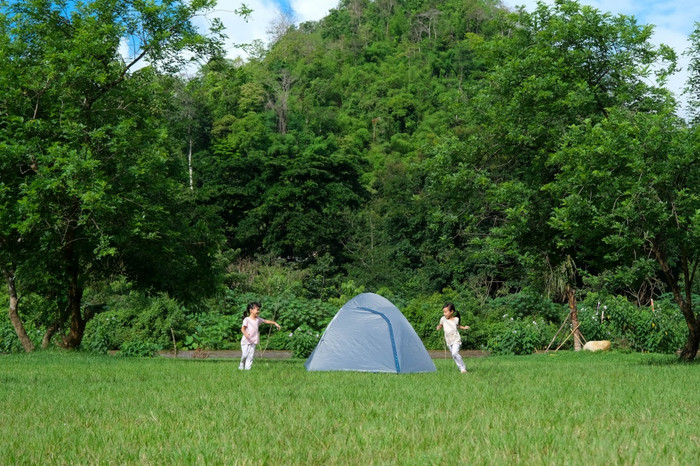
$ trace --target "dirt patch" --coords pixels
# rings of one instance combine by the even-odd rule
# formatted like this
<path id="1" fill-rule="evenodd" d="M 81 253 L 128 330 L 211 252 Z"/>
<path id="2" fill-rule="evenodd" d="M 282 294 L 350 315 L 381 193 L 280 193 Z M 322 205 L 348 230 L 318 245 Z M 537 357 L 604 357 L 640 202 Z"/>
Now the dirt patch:
<path id="1" fill-rule="evenodd" d="M 168 358 L 197 359 L 241 359 L 241 350 L 194 350 L 182 350 L 177 352 L 177 356 L 172 350 L 158 352 L 159 356 Z M 255 359 L 291 359 L 292 355 L 291 351 L 268 350 L 264 351 L 260 350 L 256 350 L 255 355 Z"/>
<path id="2" fill-rule="evenodd" d="M 476 358 L 485 357 L 489 355 L 489 353 L 485 351 L 477 350 L 460 350 L 460 355 L 464 358 Z M 443 359 L 447 358 L 451 359 L 451 355 L 449 351 L 443 350 L 427 350 L 432 359 Z"/>
<path id="3" fill-rule="evenodd" d="M 240 359 L 241 355 L 241 350 L 213 350 L 209 351 L 203 350 L 182 350 L 177 352 L 177 356 L 172 350 L 168 351 L 160 351 L 159 356 L 168 358 L 197 359 Z M 292 359 L 292 351 L 272 350 L 256 350 L 255 359 Z M 459 352 L 463 358 L 475 358 L 488 356 L 488 352 L 477 350 L 463 350 Z M 432 359 L 436 359 L 451 358 L 450 353 L 443 350 L 430 350 L 429 353 Z"/>

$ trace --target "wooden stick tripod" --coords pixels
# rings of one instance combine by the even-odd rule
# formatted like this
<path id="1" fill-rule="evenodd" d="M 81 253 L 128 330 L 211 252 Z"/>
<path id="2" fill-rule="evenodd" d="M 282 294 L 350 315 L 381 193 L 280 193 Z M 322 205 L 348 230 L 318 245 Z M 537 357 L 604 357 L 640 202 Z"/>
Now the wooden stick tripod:
<path id="1" fill-rule="evenodd" d="M 557 332 L 552 339 L 552 340 L 545 351 L 546 354 L 550 349 L 556 338 L 565 326 L 571 317 L 571 310 Z M 557 352 L 566 342 L 569 338 L 575 334 L 580 326 L 580 321 L 569 333 L 568 335 L 554 351 Z M 578 334 L 585 344 L 585 339 L 579 332 Z"/>

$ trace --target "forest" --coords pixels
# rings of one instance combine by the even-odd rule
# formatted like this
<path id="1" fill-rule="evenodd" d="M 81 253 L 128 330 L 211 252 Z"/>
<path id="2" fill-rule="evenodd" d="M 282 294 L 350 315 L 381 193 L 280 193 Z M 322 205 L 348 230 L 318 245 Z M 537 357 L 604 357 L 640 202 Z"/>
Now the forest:
<path id="1" fill-rule="evenodd" d="M 283 16 L 269 27 L 270 41 L 239 44 L 250 56 L 246 61 L 224 58 L 222 25 L 214 20 L 206 34 L 193 26 L 192 19 L 216 8 L 215 0 L 16 0 L 0 0 L 0 268 L 5 282 L 0 295 L 8 310 L 0 319 L 0 353 L 55 347 L 143 356 L 167 348 L 237 349 L 241 317 L 247 301 L 262 302 L 262 317 L 278 321 L 283 331 L 266 334 L 262 346 L 307 355 L 336 311 L 360 291 L 378 292 L 400 308 L 428 348 L 442 348 L 442 336 L 435 330 L 444 302 L 454 302 L 468 326 L 463 347 L 501 354 L 529 354 L 555 341 L 575 350 L 586 340 L 610 339 L 617 350 L 672 353 L 693 361 L 700 345 L 700 281 L 697 276 L 700 248 L 700 27 L 690 37 L 691 48 L 682 52 L 651 42 L 653 26 L 566 0 L 528 10 L 509 10 L 496 0 L 343 0 L 322 20 L 294 25 Z M 686 90 L 687 110 L 666 86 L 681 53 L 691 57 Z M 200 64 L 194 77 L 180 73 L 193 57 Z M 128 58 L 122 52 L 126 43 L 136 52 Z"/>

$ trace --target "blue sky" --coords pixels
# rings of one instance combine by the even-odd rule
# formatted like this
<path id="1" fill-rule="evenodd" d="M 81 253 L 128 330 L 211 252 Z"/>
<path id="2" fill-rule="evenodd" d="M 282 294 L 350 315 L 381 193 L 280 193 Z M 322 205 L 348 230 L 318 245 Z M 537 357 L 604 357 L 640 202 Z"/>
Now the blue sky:
<path id="1" fill-rule="evenodd" d="M 274 3 L 276 3 L 282 12 L 292 15 L 294 14 L 294 10 L 289 0 L 274 0 Z"/>

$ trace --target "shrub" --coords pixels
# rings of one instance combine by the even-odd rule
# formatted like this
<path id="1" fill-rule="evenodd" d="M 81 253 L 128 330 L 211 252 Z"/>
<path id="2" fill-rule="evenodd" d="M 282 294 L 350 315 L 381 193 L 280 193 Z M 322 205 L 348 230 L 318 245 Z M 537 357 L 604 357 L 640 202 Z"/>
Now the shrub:
<path id="1" fill-rule="evenodd" d="M 278 299 L 270 299 L 270 307 L 274 309 L 277 316 L 277 322 L 285 329 L 294 329 L 305 326 L 314 331 L 322 331 L 328 324 L 339 308 L 332 304 L 318 300 L 308 300 L 295 297 L 282 297 Z"/>
<path id="2" fill-rule="evenodd" d="M 152 357 L 156 355 L 157 351 L 161 349 L 160 345 L 146 341 L 134 341 L 136 340 L 124 342 L 121 346 L 119 355 L 127 357 Z"/>
<path id="3" fill-rule="evenodd" d="M 177 341 L 183 341 L 190 332 L 191 323 L 186 319 L 186 310 L 175 300 L 163 294 L 151 297 L 139 292 L 132 291 L 125 295 L 111 296 L 106 306 L 108 311 L 98 314 L 87 324 L 81 347 L 88 350 L 103 353 L 109 350 L 121 350 L 127 342 L 137 346 L 139 342 L 150 345 L 154 345 L 160 349 L 172 346 L 172 336 L 174 332 Z"/>
<path id="4" fill-rule="evenodd" d="M 240 332 L 242 316 L 237 314 L 226 315 L 215 311 L 204 313 L 191 314 L 187 316 L 188 326 L 190 333 L 186 335 L 182 344 L 184 348 L 192 349 L 223 350 L 237 348 L 240 340 Z M 261 334 L 264 329 L 261 326 Z"/>
<path id="5" fill-rule="evenodd" d="M 243 312 L 248 302 L 257 301 L 262 304 L 261 317 L 268 320 L 274 320 L 286 331 L 305 325 L 311 329 L 319 332 L 323 330 L 338 310 L 335 303 L 301 297 L 293 293 L 283 293 L 272 296 L 262 295 L 254 295 L 249 293 L 236 295 L 233 291 L 227 294 L 227 311 L 233 313 L 237 339 Z M 271 344 L 279 345 L 281 341 L 285 341 L 281 348 L 273 349 L 284 349 L 287 340 L 279 340 L 274 331 L 271 335 Z M 267 332 L 261 332 L 263 338 Z"/>
<path id="6" fill-rule="evenodd" d="M 117 350 L 125 340 L 128 330 L 120 320 L 120 312 L 108 311 L 97 315 L 87 323 L 83 339 L 81 344 L 81 348 L 88 351 L 105 354 L 110 350 Z"/>
<path id="7" fill-rule="evenodd" d="M 294 280 L 288 280 L 270 267 L 263 283 L 271 289 L 283 290 L 272 295 L 232 290 L 204 301 L 197 312 L 192 312 L 165 295 L 150 296 L 130 289 L 127 283 L 119 282 L 98 296 L 93 293 L 85 301 L 106 303 L 106 311 L 98 314 L 87 325 L 82 345 L 84 349 L 101 353 L 121 349 L 133 355 L 149 354 L 153 349 L 172 348 L 173 332 L 178 347 L 190 349 L 238 349 L 242 316 L 248 302 L 259 301 L 262 305 L 261 318 L 278 321 L 284 331 L 262 328 L 260 344 L 266 348 L 292 350 L 295 357 L 307 357 L 316 345 L 319 337 L 340 307 L 365 289 L 349 280 L 341 285 L 341 296 L 324 301 L 300 297 Z M 484 348 L 496 354 L 526 354 L 547 346 L 569 311 L 566 305 L 553 303 L 530 290 L 479 302 L 475 297 L 448 288 L 439 293 L 413 296 L 410 300 L 383 287 L 378 293 L 390 299 L 402 312 L 428 349 L 441 349 L 444 344 L 443 332 L 434 329 L 440 320 L 442 307 L 446 301 L 454 302 L 462 317 L 461 323 L 470 326 L 471 330 L 461 332 L 464 349 Z M 658 298 L 654 312 L 650 307 L 639 307 L 622 297 L 613 297 L 589 292 L 584 300 L 579 303 L 579 320 L 584 338 L 588 340 L 611 339 L 613 348 L 647 352 L 672 353 L 682 346 L 687 336 L 685 322 L 676 305 L 668 295 Z M 0 319 L 0 352 L 21 351 L 21 346 L 7 317 Z M 30 336 L 39 345 L 42 337 L 41 326 L 35 319 Z M 564 347 L 570 348 L 573 342 L 570 338 Z M 566 331 L 556 344 L 565 339 Z"/>
<path id="8" fill-rule="evenodd" d="M 412 326 L 426 347 L 430 349 L 442 348 L 442 332 L 437 332 L 435 329 L 441 315 L 440 310 L 444 303 L 440 294 L 436 294 L 429 296 L 419 296 L 410 301 L 404 306 L 399 308 Z"/>
<path id="9" fill-rule="evenodd" d="M 593 303 L 588 301 L 579 308 L 579 319 L 583 336 L 588 340 L 597 340 L 602 339 L 611 340 L 616 347 L 620 349 L 628 348 L 635 351 L 644 352 L 673 353 L 681 347 L 685 340 L 687 327 L 678 307 L 669 297 L 663 297 L 657 301 L 654 310 L 646 306 L 640 307 L 620 296 L 615 297 L 600 297 L 600 301 Z"/>
<path id="10" fill-rule="evenodd" d="M 461 322 L 468 325 L 472 321 L 467 314 L 460 306 L 460 301 L 449 290 L 444 293 L 437 293 L 427 296 L 419 296 L 413 299 L 400 309 L 428 349 L 441 349 L 444 345 L 444 332 L 435 330 L 442 315 L 442 308 L 447 301 L 455 301 L 455 306 L 461 315 Z M 465 340 L 463 347 L 468 347 Z M 464 331 L 461 336 L 465 336 Z"/>
<path id="11" fill-rule="evenodd" d="M 536 349 L 541 348 L 545 345 L 546 335 L 549 334 L 547 327 L 542 319 L 529 321 L 504 315 L 501 325 L 492 327 L 493 332 L 488 339 L 487 348 L 492 354 L 511 355 L 524 355 L 534 353 Z"/>
<path id="12" fill-rule="evenodd" d="M 23 351 L 23 349 L 16 332 L 9 319 L 7 316 L 3 316 L 0 320 L 0 353 L 17 353 Z"/>
<path id="13" fill-rule="evenodd" d="M 287 349 L 291 349 L 293 358 L 308 358 L 318 343 L 320 337 L 320 333 L 305 325 L 302 325 L 293 332 L 289 334 L 289 339 Z"/>
<path id="14" fill-rule="evenodd" d="M 176 338 L 178 334 L 183 332 L 187 325 L 186 312 L 184 308 L 175 300 L 163 294 L 161 294 L 146 301 L 144 306 L 135 315 L 131 315 L 131 326 L 133 333 L 133 338 L 142 341 L 151 341 L 162 348 L 170 346 L 172 342 L 172 337 L 171 328 L 173 332 L 177 329 Z"/>
<path id="15" fill-rule="evenodd" d="M 507 314 L 517 319 L 527 319 L 540 317 L 547 321 L 561 321 L 562 315 L 562 306 L 554 303 L 552 301 L 541 294 L 528 289 L 525 289 L 520 292 L 493 299 L 489 306 L 497 310 L 498 315 Z"/>
<path id="16" fill-rule="evenodd" d="M 248 258 L 230 258 L 227 272 L 230 283 L 230 294 L 247 294 L 257 296 L 270 296 L 288 293 L 301 294 L 303 290 L 303 282 L 307 275 L 306 271 L 293 267 L 279 258 L 269 257 L 261 257 L 256 260 Z M 252 301 L 258 301 L 253 297 Z"/>
<path id="17" fill-rule="evenodd" d="M 200 337 L 196 334 L 192 335 L 188 335 L 183 343 L 183 348 L 190 350 L 195 350 L 199 349 L 203 347 Z"/>

